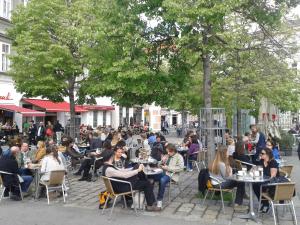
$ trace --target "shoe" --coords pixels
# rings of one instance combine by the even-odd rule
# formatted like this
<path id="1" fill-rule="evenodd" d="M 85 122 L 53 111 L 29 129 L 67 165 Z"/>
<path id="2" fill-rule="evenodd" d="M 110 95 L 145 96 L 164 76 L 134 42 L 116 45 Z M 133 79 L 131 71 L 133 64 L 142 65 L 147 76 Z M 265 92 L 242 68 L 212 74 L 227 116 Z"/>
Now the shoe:
<path id="1" fill-rule="evenodd" d="M 9 197 L 9 189 L 6 188 L 3 196 L 4 198 Z"/>
<path id="2" fill-rule="evenodd" d="M 73 175 L 78 176 L 82 175 L 81 174 L 81 173 L 82 172 L 78 171 L 74 173 L 73 174 Z"/>
<path id="3" fill-rule="evenodd" d="M 12 195 L 11 194 L 10 199 L 16 201 L 21 201 L 22 199 L 20 196 L 16 195 Z"/>
<path id="4" fill-rule="evenodd" d="M 157 206 L 158 208 L 162 208 L 162 201 L 157 201 Z"/>
<path id="5" fill-rule="evenodd" d="M 262 213 L 268 213 L 270 207 L 265 205 L 262 205 L 260 211 Z"/>
<path id="6" fill-rule="evenodd" d="M 146 211 L 150 212 L 153 211 L 151 212 L 156 212 L 161 211 L 161 208 L 160 208 L 156 206 L 146 206 Z"/>
<path id="7" fill-rule="evenodd" d="M 241 205 L 235 204 L 234 207 L 234 211 L 239 212 L 243 212 L 248 210 L 249 208 L 249 207 L 245 205 Z"/>
<path id="8" fill-rule="evenodd" d="M 193 169 L 189 169 L 186 171 L 190 172 L 193 172 Z"/>

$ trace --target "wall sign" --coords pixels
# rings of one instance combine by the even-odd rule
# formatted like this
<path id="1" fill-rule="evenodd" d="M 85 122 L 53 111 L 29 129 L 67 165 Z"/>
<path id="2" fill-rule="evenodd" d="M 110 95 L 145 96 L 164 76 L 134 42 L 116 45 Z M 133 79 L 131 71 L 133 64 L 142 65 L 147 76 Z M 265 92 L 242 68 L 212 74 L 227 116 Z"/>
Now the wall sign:
<path id="1" fill-rule="evenodd" d="M 1 96 L 0 94 L 0 100 L 13 100 L 11 97 L 10 92 L 8 92 L 6 96 Z"/>

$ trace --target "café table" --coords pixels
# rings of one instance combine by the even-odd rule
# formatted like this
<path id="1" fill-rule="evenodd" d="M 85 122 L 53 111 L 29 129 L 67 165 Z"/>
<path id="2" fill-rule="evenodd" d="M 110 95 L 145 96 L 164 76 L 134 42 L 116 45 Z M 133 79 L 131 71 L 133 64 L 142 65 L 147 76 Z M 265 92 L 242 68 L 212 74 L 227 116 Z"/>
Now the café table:
<path id="1" fill-rule="evenodd" d="M 163 173 L 163 170 L 160 168 L 145 168 L 144 171 L 145 175 L 150 176 L 151 176 Z"/>
<path id="2" fill-rule="evenodd" d="M 240 182 L 249 183 L 250 206 L 249 213 L 244 215 L 240 215 L 239 218 L 244 219 L 250 219 L 256 222 L 258 222 L 258 219 L 254 211 L 254 207 L 253 190 L 253 183 L 264 183 L 270 181 L 270 178 L 268 177 L 261 177 L 263 176 L 253 177 L 248 174 L 243 176 L 233 175 L 227 178 L 228 179 L 233 180 L 237 182 Z"/>
<path id="3" fill-rule="evenodd" d="M 29 164 L 28 168 L 34 173 L 34 179 L 35 191 L 34 198 L 37 199 L 38 199 L 39 192 L 39 188 L 40 174 L 41 165 L 39 164 Z"/>
<path id="4" fill-rule="evenodd" d="M 151 164 L 156 164 L 159 162 L 155 159 L 150 157 L 147 159 L 145 159 L 135 158 L 129 160 L 133 163 L 144 164 L 146 165 Z"/>

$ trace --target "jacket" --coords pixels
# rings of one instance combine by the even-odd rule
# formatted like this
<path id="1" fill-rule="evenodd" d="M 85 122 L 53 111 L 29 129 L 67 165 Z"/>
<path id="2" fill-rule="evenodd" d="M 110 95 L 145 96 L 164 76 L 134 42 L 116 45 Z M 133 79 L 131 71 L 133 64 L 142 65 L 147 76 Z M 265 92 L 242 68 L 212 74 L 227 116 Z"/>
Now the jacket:
<path id="1" fill-rule="evenodd" d="M 169 160 L 166 171 L 166 175 L 170 176 L 173 181 L 178 182 L 179 180 L 179 176 L 181 171 L 182 172 L 184 168 L 184 160 L 182 156 L 178 153 L 177 153 L 171 157 L 171 159 L 169 155 L 167 158 L 167 162 Z M 170 158 L 170 160 L 168 159 Z"/>
<path id="2" fill-rule="evenodd" d="M 13 173 L 15 175 L 10 175 L 2 174 L 1 176 L 3 183 L 5 187 L 8 187 L 12 185 L 17 185 L 19 184 L 18 175 L 17 177 L 18 171 L 18 164 L 16 159 L 13 155 L 9 154 L 6 155 L 1 157 L 0 160 L 0 171 L 4 171 L 9 173 Z"/>

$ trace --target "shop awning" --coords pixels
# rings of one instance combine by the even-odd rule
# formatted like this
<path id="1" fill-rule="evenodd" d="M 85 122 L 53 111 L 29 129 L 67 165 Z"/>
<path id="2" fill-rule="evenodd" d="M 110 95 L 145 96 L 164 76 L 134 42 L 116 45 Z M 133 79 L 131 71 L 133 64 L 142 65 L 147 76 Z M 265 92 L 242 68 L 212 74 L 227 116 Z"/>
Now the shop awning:
<path id="1" fill-rule="evenodd" d="M 36 116 L 39 117 L 45 117 L 45 113 L 43 112 L 37 111 L 30 109 L 29 109 L 14 105 L 4 105 L 0 104 L 0 109 L 13 112 L 21 113 L 23 116 L 28 117 Z"/>
<path id="2" fill-rule="evenodd" d="M 47 112 L 70 112 L 70 104 L 67 102 L 53 102 L 49 100 L 35 99 L 28 99 L 23 98 L 22 100 L 25 102 L 33 105 L 43 109 Z M 75 111 L 79 113 L 82 112 L 87 112 L 87 110 L 82 108 L 78 106 L 75 106 Z"/>
<path id="3" fill-rule="evenodd" d="M 91 110 L 98 111 L 108 111 L 115 110 L 115 107 L 114 106 L 110 106 L 94 105 L 83 105 L 79 106 L 86 110 L 93 111 Z"/>

